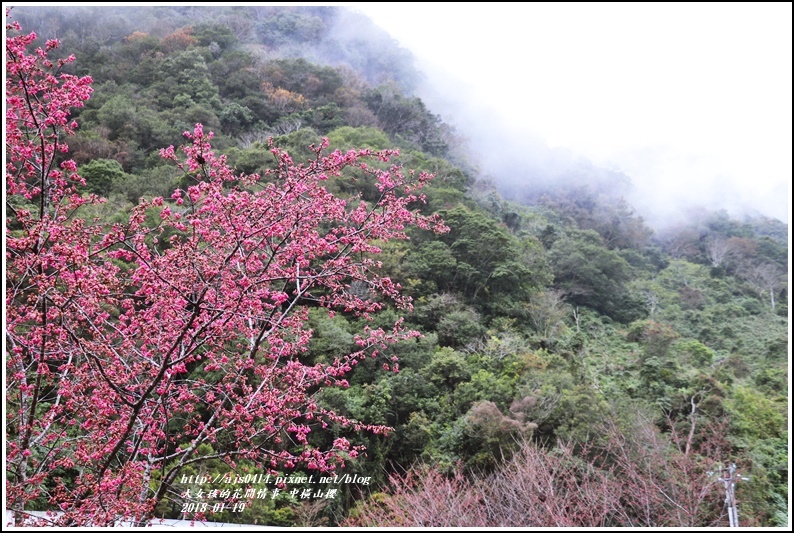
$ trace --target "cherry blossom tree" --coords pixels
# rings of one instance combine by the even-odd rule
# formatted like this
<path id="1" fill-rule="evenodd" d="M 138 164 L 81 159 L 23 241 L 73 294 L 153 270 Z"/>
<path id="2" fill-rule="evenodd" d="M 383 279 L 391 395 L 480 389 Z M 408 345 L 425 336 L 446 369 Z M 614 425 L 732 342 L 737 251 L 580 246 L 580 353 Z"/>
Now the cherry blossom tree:
<path id="1" fill-rule="evenodd" d="M 424 199 L 418 191 L 431 176 L 405 173 L 391 162 L 397 151 L 328 151 L 324 140 L 311 160 L 299 165 L 285 152 L 270 146 L 276 164 L 264 175 L 236 175 L 210 147 L 211 134 L 197 124 L 183 149 L 167 148 L 160 153 L 184 171 L 190 184 L 167 198 L 141 199 L 124 223 L 110 225 L 84 216 L 85 206 L 105 201 L 78 191 L 83 182 L 63 140 L 78 127 L 68 116 L 90 96 L 92 79 L 60 72 L 74 57 L 52 62 L 47 55 L 59 42 L 32 50 L 35 34 L 22 34 L 18 24 L 11 23 L 6 42 L 6 208 L 6 472 L 7 504 L 20 524 L 29 509 L 57 510 L 48 523 L 63 525 L 111 525 L 122 520 L 144 524 L 185 467 L 220 458 L 232 466 L 244 459 L 265 473 L 295 468 L 326 473 L 340 467 L 363 449 L 340 437 L 327 450 L 311 446 L 309 433 L 332 424 L 383 434 L 390 428 L 350 420 L 318 405 L 317 392 L 325 387 L 346 387 L 345 375 L 364 357 L 384 357 L 383 367 L 396 371 L 396 362 L 386 354 L 389 343 L 417 335 L 398 322 L 388 330 L 365 327 L 355 339 L 359 350 L 326 363 L 311 363 L 304 357 L 312 331 L 306 326 L 309 306 L 369 319 L 387 304 L 408 311 L 412 305 L 394 282 L 379 273 L 379 242 L 405 238 L 409 225 L 440 232 L 446 229 L 438 218 L 422 216 L 410 209 Z M 343 179 L 348 168 L 367 173 L 381 192 L 376 201 L 335 197 L 325 187 L 326 180 Z"/>

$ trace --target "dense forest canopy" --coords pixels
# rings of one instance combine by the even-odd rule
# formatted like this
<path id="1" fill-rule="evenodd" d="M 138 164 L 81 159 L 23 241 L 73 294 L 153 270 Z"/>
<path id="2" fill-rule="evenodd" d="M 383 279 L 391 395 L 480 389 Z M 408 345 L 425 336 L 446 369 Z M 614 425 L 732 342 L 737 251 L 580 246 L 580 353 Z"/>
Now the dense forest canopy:
<path id="1" fill-rule="evenodd" d="M 624 198 L 631 177 L 582 163 L 581 178 L 503 191 L 480 175 L 463 139 L 412 92 L 420 76 L 409 54 L 362 15 L 337 7 L 15 7 L 9 38 L 37 32 L 26 54 L 56 38 L 48 58 L 65 60 L 58 75 L 90 77 L 90 99 L 66 100 L 68 153 L 50 153 L 53 164 L 74 160 L 76 192 L 63 215 L 70 232 L 82 231 L 83 246 L 129 229 L 135 219 L 139 245 L 168 260 L 160 266 L 199 285 L 225 267 L 199 263 L 211 257 L 209 249 L 225 249 L 218 236 L 232 234 L 239 218 L 267 217 L 320 162 L 334 171 L 312 187 L 312 198 L 341 198 L 323 211 L 297 197 L 283 215 L 315 215 L 311 231 L 331 242 L 330 235 L 349 240 L 367 227 L 367 241 L 351 245 L 350 262 L 331 265 L 337 271 L 309 297 L 307 271 L 329 257 L 316 241 L 304 265 L 297 249 L 276 277 L 292 285 L 256 296 L 263 312 L 290 320 L 280 343 L 300 337 L 289 357 L 306 369 L 327 369 L 297 396 L 283 401 L 284 418 L 257 434 L 256 446 L 278 456 L 273 465 L 242 450 L 256 440 L 230 427 L 195 450 L 204 459 L 175 463 L 215 412 L 245 408 L 250 391 L 234 380 L 226 402 L 207 393 L 233 381 L 232 373 L 245 383 L 258 384 L 251 368 L 230 371 L 220 356 L 252 349 L 222 327 L 196 333 L 196 353 L 206 357 L 186 360 L 173 386 L 201 382 L 201 392 L 135 391 L 138 385 L 106 393 L 121 397 L 118 413 L 99 410 L 104 398 L 74 377 L 71 395 L 94 403 L 76 409 L 62 392 L 68 364 L 55 355 L 41 367 L 21 348 L 6 356 L 6 482 L 16 511 L 65 511 L 72 523 L 111 523 L 125 511 L 89 510 L 84 490 L 97 457 L 76 457 L 42 471 L 57 447 L 90 434 L 94 423 L 115 427 L 126 409 L 151 401 L 165 416 L 142 418 L 129 441 L 119 442 L 118 463 L 106 462 L 118 495 L 149 503 L 124 519 L 189 518 L 265 525 L 728 526 L 724 475 L 750 478 L 736 484 L 740 526 L 787 525 L 788 485 L 788 225 L 765 216 L 737 219 L 724 211 L 694 211 L 686 221 L 653 231 Z M 38 248 L 21 245 L 33 228 L 40 195 L 32 190 L 8 189 L 23 168 L 7 141 L 7 317 L 14 316 L 16 329 L 5 334 L 10 348 L 35 329 L 37 306 L 30 302 L 47 299 L 23 286 L 25 253 L 40 256 L 45 247 L 51 264 L 78 272 L 77 244 L 58 248 L 54 239 Z M 119 250 L 95 280 L 99 293 L 115 294 L 117 279 L 159 289 L 149 294 L 107 296 L 91 312 L 129 328 L 124 315 L 193 317 L 221 304 L 227 285 L 210 288 L 219 294 L 206 301 L 204 292 L 176 309 L 167 295 L 166 284 L 136 275 L 142 260 Z M 202 241 L 187 253 L 187 230 L 171 213 L 182 213 L 195 196 L 223 206 L 231 222 L 220 215 L 206 218 Z M 124 346 L 144 358 L 174 332 L 144 327 Z M 325 475 L 305 450 L 335 450 L 336 473 Z M 70 343 L 100 351 L 96 338 L 76 319 Z M 407 189 L 385 203 L 388 175 L 404 177 Z M 131 458 L 150 445 L 149 464 L 159 467 L 142 475 Z M 47 367 L 40 399 L 31 411 L 28 389 Z M 18 81 L 8 68 L 18 51 L 6 45 L 7 99 Z M 275 366 L 270 379 L 297 380 L 290 366 Z M 196 172 L 218 172 L 222 179 L 196 181 Z M 29 426 L 57 436 L 31 440 Z M 75 295 L 45 305 L 67 309 Z M 169 146 L 188 145 L 184 162 Z M 381 359 L 355 357 L 375 348 Z M 393 336 L 382 347 L 375 331 Z M 85 408 L 105 413 L 91 422 Z M 276 231 L 267 240 L 277 257 Z M 348 154 L 333 167 L 331 153 Z M 39 275 L 60 280 L 44 265 Z M 407 185 L 419 179 L 422 196 Z"/>

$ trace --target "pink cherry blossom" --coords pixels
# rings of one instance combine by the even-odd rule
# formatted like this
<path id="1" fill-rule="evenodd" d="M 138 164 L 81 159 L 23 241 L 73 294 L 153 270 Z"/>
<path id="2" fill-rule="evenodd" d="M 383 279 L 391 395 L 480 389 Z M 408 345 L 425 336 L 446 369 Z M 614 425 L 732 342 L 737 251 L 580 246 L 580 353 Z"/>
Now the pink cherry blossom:
<path id="1" fill-rule="evenodd" d="M 348 387 L 344 377 L 357 362 L 370 355 L 386 358 L 390 343 L 419 335 L 397 322 L 392 329 L 367 328 L 356 337 L 356 350 L 330 363 L 306 365 L 304 355 L 311 337 L 305 301 L 320 306 L 330 314 L 345 313 L 368 318 L 389 304 L 408 312 L 412 303 L 389 278 L 380 274 L 379 243 L 405 238 L 409 226 L 445 232 L 443 221 L 408 209 L 424 198 L 417 192 L 432 176 L 405 174 L 398 165 L 380 169 L 398 155 L 396 151 L 327 151 L 327 140 L 314 149 L 316 157 L 301 165 L 271 144 L 277 162 L 265 179 L 235 174 L 209 144 L 213 136 L 197 124 L 180 150 L 168 146 L 159 153 L 184 171 L 191 184 L 167 197 L 140 201 L 124 223 L 111 225 L 82 216 L 82 206 L 103 200 L 80 192 L 74 161 L 56 165 L 56 155 L 68 150 L 64 141 L 79 125 L 68 116 L 91 95 L 91 78 L 61 74 L 46 53 L 59 46 L 56 40 L 30 53 L 35 34 L 20 34 L 19 24 L 10 23 L 6 42 L 7 242 L 6 265 L 7 506 L 15 512 L 40 503 L 62 511 L 56 525 L 110 525 L 121 519 L 144 524 L 184 467 L 212 458 L 232 464 L 242 458 L 252 460 L 267 473 L 289 467 L 331 472 L 364 450 L 338 438 L 329 450 L 311 447 L 307 435 L 332 423 L 382 435 L 390 428 L 350 420 L 318 405 L 314 394 L 319 387 Z M 324 186 L 353 167 L 370 174 L 379 185 L 380 197 L 370 204 L 333 196 Z M 350 285 L 363 284 L 379 298 L 362 299 Z M 383 368 L 397 370 L 393 360 Z"/>

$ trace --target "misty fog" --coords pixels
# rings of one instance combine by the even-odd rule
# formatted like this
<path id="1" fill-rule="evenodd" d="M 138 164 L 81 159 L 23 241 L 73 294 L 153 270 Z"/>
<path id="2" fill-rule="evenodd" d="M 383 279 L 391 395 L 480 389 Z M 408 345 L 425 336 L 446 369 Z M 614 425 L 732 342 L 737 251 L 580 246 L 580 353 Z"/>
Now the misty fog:
<path id="1" fill-rule="evenodd" d="M 656 228 L 664 225 L 694 207 L 725 209 L 736 215 L 764 214 L 787 222 L 790 216 L 791 178 L 791 7 L 721 6 L 718 12 L 707 6 L 567 6 L 465 5 L 452 10 L 422 6 L 401 16 L 401 9 L 369 5 L 358 6 L 417 56 L 424 79 L 417 93 L 469 140 L 483 174 L 490 177 L 508 197 L 518 198 L 539 187 L 589 184 L 601 189 L 607 180 L 621 182 L 613 191 L 623 195 Z M 630 188 L 620 181 L 626 177 L 631 179 Z"/>
<path id="2" fill-rule="evenodd" d="M 280 56 L 301 57 L 333 66 L 347 63 L 374 86 L 392 78 L 405 91 L 423 98 L 428 108 L 454 127 L 466 143 L 462 148 L 482 179 L 493 182 L 507 198 L 525 202 L 546 190 L 587 187 L 596 192 L 626 198 L 651 226 L 662 228 L 693 208 L 724 209 L 735 215 L 768 215 L 788 223 L 790 216 L 791 176 L 791 6 L 723 7 L 717 14 L 710 8 L 590 5 L 569 7 L 466 4 L 451 10 L 442 5 L 358 4 L 346 11 L 334 11 L 319 43 L 291 44 L 278 50 Z M 145 8 L 99 6 L 35 7 L 22 5 L 15 10 L 43 35 L 64 38 L 65 19 L 70 20 L 68 38 L 85 39 L 88 25 L 80 25 L 96 8 L 103 11 L 102 33 L 91 35 L 99 47 L 144 25 L 163 36 L 194 19 L 205 19 L 221 8 L 178 6 Z M 258 20 L 235 20 L 239 35 L 251 32 Z M 268 16 L 274 6 L 256 6 L 253 18 Z M 318 14 L 328 7 L 299 8 Z"/>

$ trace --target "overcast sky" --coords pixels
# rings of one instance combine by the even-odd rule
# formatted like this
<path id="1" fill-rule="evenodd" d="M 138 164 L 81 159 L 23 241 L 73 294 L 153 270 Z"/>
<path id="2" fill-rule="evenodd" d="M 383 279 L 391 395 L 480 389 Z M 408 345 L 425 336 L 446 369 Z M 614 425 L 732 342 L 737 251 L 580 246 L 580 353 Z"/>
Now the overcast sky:
<path id="1" fill-rule="evenodd" d="M 626 172 L 636 184 L 638 194 L 632 201 L 667 208 L 687 203 L 734 209 L 743 205 L 788 222 L 790 216 L 792 164 L 792 4 L 488 4 L 362 3 L 354 5 L 416 55 L 429 84 L 423 90 L 429 103 L 440 109 L 439 99 L 450 104 L 437 112 L 463 110 L 457 117 L 444 115 L 484 151 L 490 144 L 477 136 L 493 140 L 496 123 L 506 139 L 533 136 L 551 147 L 560 147 L 585 156 L 595 163 Z M 488 116 L 490 124 L 477 123 Z"/>

